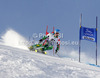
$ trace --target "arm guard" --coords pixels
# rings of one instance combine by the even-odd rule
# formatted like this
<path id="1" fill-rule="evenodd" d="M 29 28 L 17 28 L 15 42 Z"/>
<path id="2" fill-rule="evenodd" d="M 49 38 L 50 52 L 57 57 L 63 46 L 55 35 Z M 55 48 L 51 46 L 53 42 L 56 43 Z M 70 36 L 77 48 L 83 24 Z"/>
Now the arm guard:
<path id="1" fill-rule="evenodd" d="M 57 49 L 56 47 L 57 51 L 58 51 L 60 47 L 60 44 L 57 44 Z"/>
<path id="2" fill-rule="evenodd" d="M 55 53 L 57 53 L 60 47 L 60 44 L 57 43 L 57 47 L 55 51 Z"/>

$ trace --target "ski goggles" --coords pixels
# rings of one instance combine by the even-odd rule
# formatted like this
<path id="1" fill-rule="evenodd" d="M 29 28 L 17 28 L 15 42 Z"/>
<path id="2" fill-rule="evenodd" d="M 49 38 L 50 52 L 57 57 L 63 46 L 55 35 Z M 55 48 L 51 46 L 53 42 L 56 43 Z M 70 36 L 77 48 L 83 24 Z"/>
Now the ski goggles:
<path id="1" fill-rule="evenodd" d="M 54 33 L 58 35 L 60 34 L 58 33 Z"/>

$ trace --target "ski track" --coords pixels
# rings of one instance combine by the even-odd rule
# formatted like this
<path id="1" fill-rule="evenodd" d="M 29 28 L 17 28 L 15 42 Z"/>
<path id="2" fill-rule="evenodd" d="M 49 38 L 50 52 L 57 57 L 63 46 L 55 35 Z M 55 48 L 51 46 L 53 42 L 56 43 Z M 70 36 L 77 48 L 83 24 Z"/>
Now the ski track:
<path id="1" fill-rule="evenodd" d="M 60 58 L 47 55 L 39 54 L 40 53 L 30 52 L 31 51 L 15 48 L 13 48 L 8 46 L 0 45 L 0 78 L 100 78 L 100 68 L 92 66 L 77 62 L 78 61 L 73 61 L 70 59 L 64 58 Z"/>

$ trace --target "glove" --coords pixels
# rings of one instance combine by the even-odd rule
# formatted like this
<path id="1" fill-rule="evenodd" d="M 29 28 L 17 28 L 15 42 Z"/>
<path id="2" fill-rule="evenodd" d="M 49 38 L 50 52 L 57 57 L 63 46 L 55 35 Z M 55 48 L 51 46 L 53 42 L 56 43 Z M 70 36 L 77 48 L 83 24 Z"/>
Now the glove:
<path id="1" fill-rule="evenodd" d="M 58 52 L 56 48 L 55 53 L 56 54 Z"/>
<path id="2" fill-rule="evenodd" d="M 39 42 L 40 43 L 44 40 L 42 39 L 40 39 Z"/>

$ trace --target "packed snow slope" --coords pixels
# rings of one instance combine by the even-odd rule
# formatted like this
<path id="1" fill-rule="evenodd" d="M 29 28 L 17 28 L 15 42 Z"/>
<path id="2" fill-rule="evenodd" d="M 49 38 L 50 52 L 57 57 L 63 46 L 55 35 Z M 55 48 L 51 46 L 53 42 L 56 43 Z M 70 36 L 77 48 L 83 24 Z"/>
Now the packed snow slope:
<path id="1" fill-rule="evenodd" d="M 17 44 L 20 43 L 18 42 L 25 40 L 24 38 L 17 33 L 11 30 L 9 30 L 1 37 L 0 44 L 0 78 L 100 78 L 100 68 L 88 65 L 81 63 L 78 62 L 67 58 L 61 58 L 48 55 L 46 55 L 38 53 L 33 52 L 28 50 L 26 46 Z M 12 38 L 13 36 L 13 40 Z M 13 35 L 14 34 L 16 35 Z"/>
<path id="2" fill-rule="evenodd" d="M 79 63 L 66 58 L 60 58 L 46 55 L 38 53 L 32 52 L 29 51 L 16 48 L 8 47 L 9 46 L 0 45 L 0 78 L 100 78 L 100 68 L 91 66 L 84 64 Z"/>

